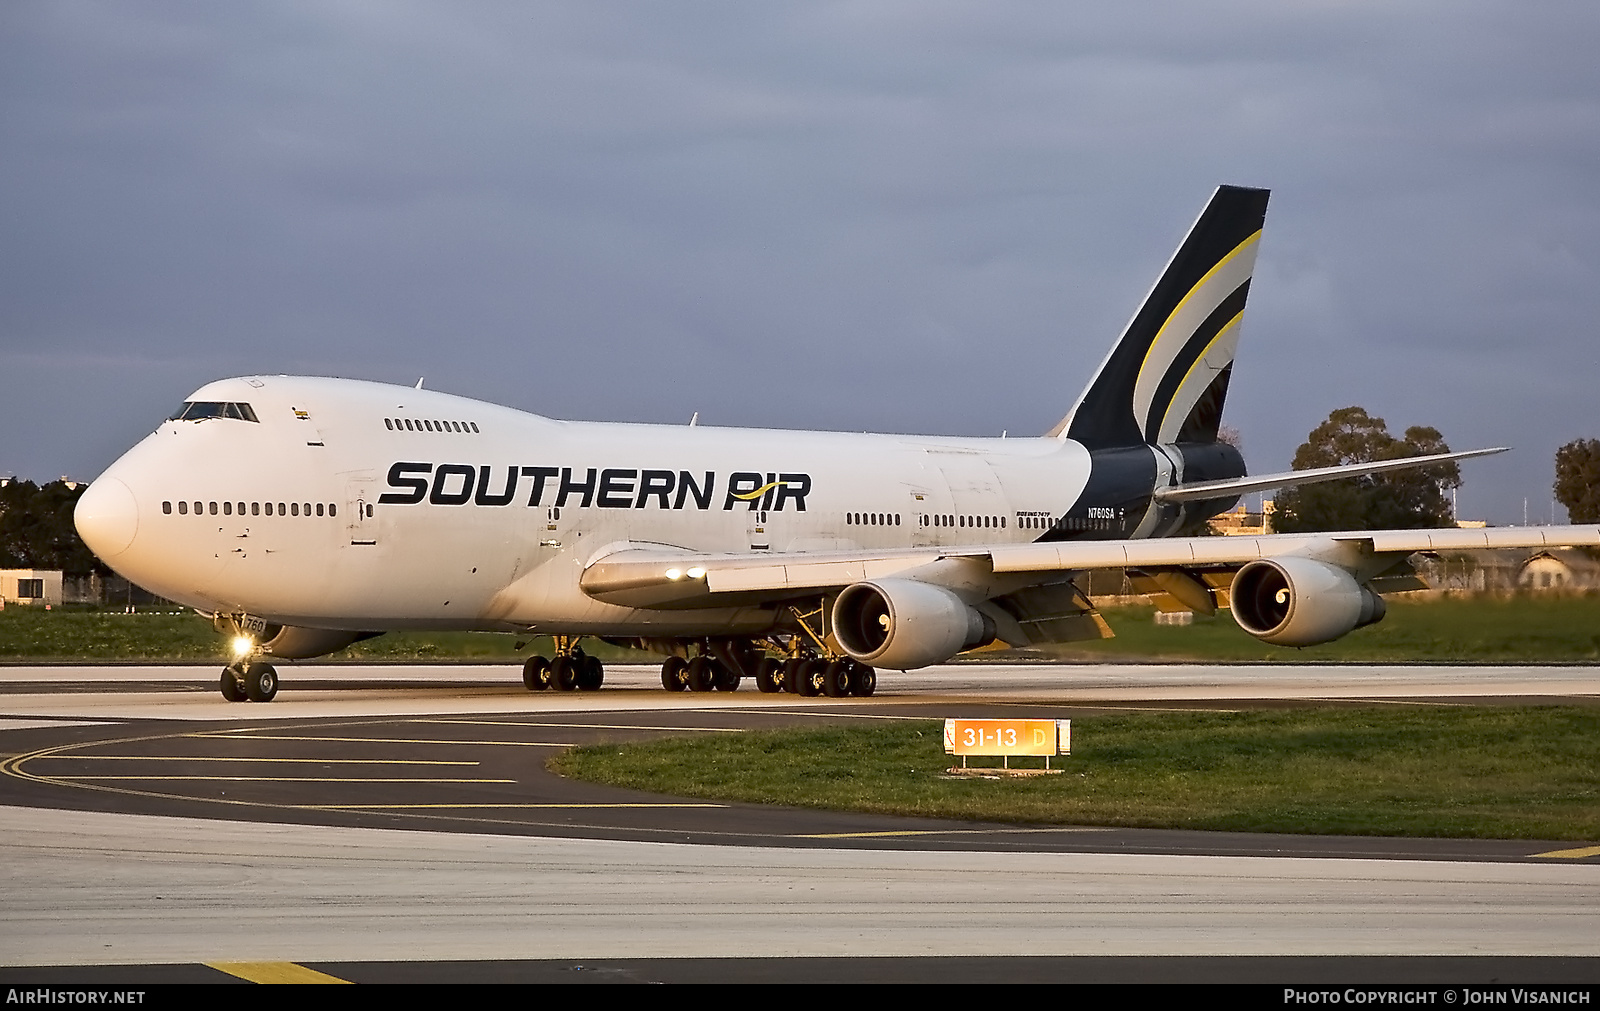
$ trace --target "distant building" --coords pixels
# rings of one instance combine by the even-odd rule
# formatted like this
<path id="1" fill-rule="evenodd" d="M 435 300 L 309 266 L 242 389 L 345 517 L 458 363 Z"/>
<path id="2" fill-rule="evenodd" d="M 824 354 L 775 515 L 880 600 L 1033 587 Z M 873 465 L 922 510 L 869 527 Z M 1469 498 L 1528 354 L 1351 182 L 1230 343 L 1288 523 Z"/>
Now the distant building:
<path id="1" fill-rule="evenodd" d="M 1519 587 L 1526 590 L 1540 591 L 1576 588 L 1581 582 L 1589 582 L 1592 586 L 1592 580 L 1580 580 L 1579 574 L 1569 560 L 1565 560 L 1547 551 L 1543 551 L 1526 560 L 1522 565 L 1517 577 Z"/>
<path id="2" fill-rule="evenodd" d="M 0 605 L 18 604 L 60 606 L 63 598 L 63 573 L 59 570 L 5 569 L 0 571 Z"/>
<path id="3" fill-rule="evenodd" d="M 1584 591 L 1600 588 L 1600 562 L 1583 551 L 1575 549 L 1556 549 L 1532 554 L 1520 549 L 1504 549 L 1445 556 L 1426 554 L 1416 556 L 1415 564 L 1419 574 L 1433 589 L 1475 592 L 1531 592 Z"/>
<path id="4" fill-rule="evenodd" d="M 98 573 L 66 574 L 58 570 L 10 569 L 0 571 L 0 607 L 15 605 L 45 605 L 56 607 L 66 604 L 83 604 L 99 606 L 123 605 L 128 606 L 171 605 L 168 601 L 118 576 L 103 576 Z"/>
<path id="5" fill-rule="evenodd" d="M 1238 536 L 1242 535 L 1257 536 L 1271 533 L 1275 504 L 1273 499 L 1261 499 L 1258 511 L 1250 511 L 1246 503 L 1242 502 L 1230 510 L 1211 519 L 1208 524 L 1214 533 L 1229 536 Z"/>

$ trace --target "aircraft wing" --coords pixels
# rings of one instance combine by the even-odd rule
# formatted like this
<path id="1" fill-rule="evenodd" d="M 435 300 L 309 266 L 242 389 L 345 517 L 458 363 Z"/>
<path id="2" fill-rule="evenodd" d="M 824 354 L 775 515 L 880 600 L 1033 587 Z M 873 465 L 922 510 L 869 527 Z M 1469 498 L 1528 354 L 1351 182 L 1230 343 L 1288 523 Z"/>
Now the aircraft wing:
<path id="1" fill-rule="evenodd" d="M 671 609 L 753 604 L 795 599 L 873 579 L 909 577 L 960 591 L 985 585 L 1003 592 L 1066 573 L 1102 569 L 1228 572 L 1255 560 L 1292 556 L 1309 557 L 1347 569 L 1364 581 L 1378 575 L 1408 555 L 1419 552 L 1525 548 L 1530 549 L 1600 545 L 1600 525 L 1359 531 L 1287 534 L 947 546 L 886 551 L 790 553 L 701 553 L 660 545 L 629 546 L 595 558 L 584 570 L 580 584 L 589 597 L 627 606 Z"/>

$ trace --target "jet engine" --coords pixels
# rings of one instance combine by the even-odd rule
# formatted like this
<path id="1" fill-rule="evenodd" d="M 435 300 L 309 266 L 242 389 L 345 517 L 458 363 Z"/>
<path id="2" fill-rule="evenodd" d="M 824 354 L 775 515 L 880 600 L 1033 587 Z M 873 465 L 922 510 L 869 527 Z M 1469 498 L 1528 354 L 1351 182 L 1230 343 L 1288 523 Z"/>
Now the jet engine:
<path id="1" fill-rule="evenodd" d="M 991 641 L 995 635 L 994 622 L 946 588 L 915 580 L 893 578 L 853 584 L 840 593 L 833 609 L 832 626 L 835 639 L 847 654 L 864 664 L 893 669 L 914 669 L 945 661 L 963 650 Z"/>
<path id="2" fill-rule="evenodd" d="M 1356 628 L 1381 621 L 1386 610 L 1382 596 L 1357 582 L 1347 570 L 1315 559 L 1298 557 L 1255 560 L 1242 567 L 1232 580 L 1230 596 L 1232 613 L 1239 626 L 1257 639 L 1279 646 L 1311 646 L 1339 638 Z"/>

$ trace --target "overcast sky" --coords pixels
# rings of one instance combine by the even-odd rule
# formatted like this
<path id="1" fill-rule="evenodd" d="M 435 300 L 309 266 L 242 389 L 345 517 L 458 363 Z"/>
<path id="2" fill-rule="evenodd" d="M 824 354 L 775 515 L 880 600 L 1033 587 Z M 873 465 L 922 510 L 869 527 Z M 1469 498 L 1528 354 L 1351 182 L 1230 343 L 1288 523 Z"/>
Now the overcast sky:
<path id="1" fill-rule="evenodd" d="M 1600 69 L 1600 4 L 1585 2 L 1163 2 L 1118 4 L 883 2 L 812 3 L 110 2 L 7 0 L 0 6 L 0 475 L 91 478 L 207 380 L 255 372 L 333 375 L 415 384 L 567 418 L 812 428 L 971 435 L 1037 435 L 1065 413 L 1217 183 L 1274 190 L 1225 419 L 1240 430 L 1253 472 L 1287 469 L 1295 447 L 1332 409 L 1359 403 L 1391 426 L 1435 425 L 1454 449 L 1512 444 L 1515 453 L 1463 465 L 1460 515 L 1506 523 L 1550 519 L 1554 449 L 1577 437 L 1600 437 Z"/>

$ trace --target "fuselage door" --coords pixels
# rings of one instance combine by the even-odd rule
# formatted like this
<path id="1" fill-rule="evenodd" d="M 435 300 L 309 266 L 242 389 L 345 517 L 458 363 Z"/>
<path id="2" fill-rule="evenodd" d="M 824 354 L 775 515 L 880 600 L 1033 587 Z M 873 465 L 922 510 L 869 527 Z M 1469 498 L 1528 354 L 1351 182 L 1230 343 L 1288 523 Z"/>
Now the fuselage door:
<path id="1" fill-rule="evenodd" d="M 376 545 L 378 540 L 375 504 L 377 498 L 376 483 L 372 478 L 354 478 L 347 481 L 345 525 L 351 545 L 367 546 Z"/>
<path id="2" fill-rule="evenodd" d="M 921 547 L 936 544 L 935 533 L 933 527 L 933 496 L 925 488 L 913 487 L 910 491 L 908 507 L 909 511 L 904 521 L 910 525 L 910 542 L 913 547 Z"/>
<path id="3" fill-rule="evenodd" d="M 761 551 L 770 550 L 772 538 L 770 532 L 770 525 L 772 514 L 769 510 L 759 508 L 747 511 L 747 533 L 750 550 L 755 551 Z"/>

